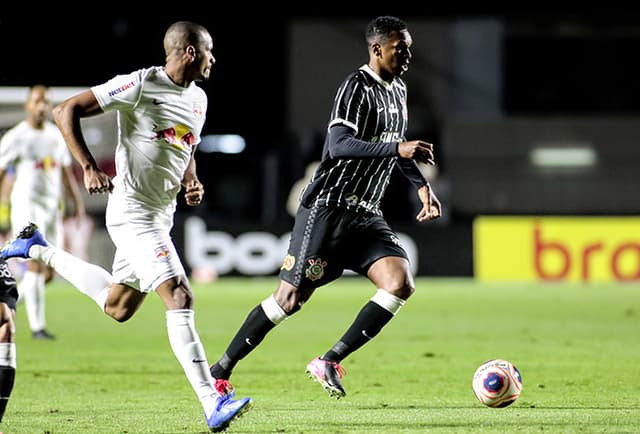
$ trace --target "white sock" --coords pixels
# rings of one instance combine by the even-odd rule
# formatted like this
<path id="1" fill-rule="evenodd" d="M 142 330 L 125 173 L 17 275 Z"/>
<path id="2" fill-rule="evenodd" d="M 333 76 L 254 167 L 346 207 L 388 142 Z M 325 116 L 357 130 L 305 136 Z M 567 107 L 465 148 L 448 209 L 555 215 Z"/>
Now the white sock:
<path id="1" fill-rule="evenodd" d="M 47 246 L 33 245 L 28 252 L 31 258 L 39 260 L 55 269 L 57 273 L 73 285 L 80 291 L 94 300 L 103 311 L 104 307 L 112 281 L 112 275 L 104 269 L 96 265 L 87 262 L 74 256 L 63 250 L 51 245 Z"/>
<path id="2" fill-rule="evenodd" d="M 176 357 L 180 363 L 193 389 L 201 403 L 208 418 L 216 408 L 216 400 L 218 394 L 214 387 L 212 378 L 209 371 L 209 365 L 202 345 L 194 324 L 194 311 L 189 309 L 182 309 L 178 310 L 168 310 L 166 314 L 168 335 L 171 347 Z"/>
<path id="3" fill-rule="evenodd" d="M 27 270 L 24 274 L 22 279 L 19 284 L 19 292 L 24 302 L 31 331 L 35 332 L 45 328 L 44 307 L 44 276 L 40 273 Z"/>

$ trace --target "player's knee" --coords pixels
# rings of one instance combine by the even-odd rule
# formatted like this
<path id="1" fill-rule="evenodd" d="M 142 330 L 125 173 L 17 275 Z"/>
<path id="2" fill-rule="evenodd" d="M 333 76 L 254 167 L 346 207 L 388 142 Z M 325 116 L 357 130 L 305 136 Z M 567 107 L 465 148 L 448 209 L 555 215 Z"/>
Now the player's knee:
<path id="1" fill-rule="evenodd" d="M 187 286 L 183 285 L 178 285 L 174 290 L 172 294 L 172 299 L 175 309 L 192 309 L 194 305 L 194 296 L 191 290 Z"/>
<path id="2" fill-rule="evenodd" d="M 121 323 L 125 322 L 132 318 L 136 310 L 129 309 L 125 307 L 121 307 L 105 306 L 105 313 L 112 318 L 118 322 Z"/>
<path id="3" fill-rule="evenodd" d="M 275 295 L 276 300 L 278 304 L 286 314 L 289 316 L 299 311 L 303 306 L 309 297 L 305 292 L 297 288 L 291 287 L 280 288 Z"/>
<path id="4" fill-rule="evenodd" d="M 16 332 L 15 328 L 15 324 L 11 318 L 7 319 L 8 320 L 3 320 L 0 326 L 0 343 L 7 343 L 15 341 L 15 334 Z"/>
<path id="5" fill-rule="evenodd" d="M 415 285 L 411 282 L 405 279 L 394 282 L 390 282 L 385 286 L 382 287 L 388 292 L 393 295 L 401 299 L 406 300 L 415 293 Z"/>

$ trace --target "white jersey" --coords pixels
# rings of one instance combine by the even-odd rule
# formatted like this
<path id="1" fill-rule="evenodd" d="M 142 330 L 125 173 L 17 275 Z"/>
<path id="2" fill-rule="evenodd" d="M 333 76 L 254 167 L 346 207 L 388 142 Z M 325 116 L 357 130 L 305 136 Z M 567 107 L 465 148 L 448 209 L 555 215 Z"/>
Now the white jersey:
<path id="1" fill-rule="evenodd" d="M 0 140 L 0 167 L 6 169 L 12 165 L 15 167 L 15 180 L 11 195 L 11 209 L 22 210 L 36 206 L 47 212 L 53 213 L 59 209 L 61 203 L 63 191 L 62 180 L 62 168 L 71 165 L 71 156 L 59 130 L 52 122 L 46 122 L 43 129 L 35 129 L 25 120 L 8 130 Z"/>
<path id="2" fill-rule="evenodd" d="M 185 89 L 172 82 L 162 67 L 150 67 L 124 75 L 119 75 L 105 83 L 91 88 L 104 112 L 116 110 L 119 134 L 115 157 L 116 171 L 114 195 L 122 195 L 123 202 L 132 202 L 143 208 L 161 211 L 174 211 L 177 195 L 181 188 L 181 182 L 193 149 L 201 141 L 201 133 L 205 120 L 207 101 L 206 93 L 194 83 Z"/>

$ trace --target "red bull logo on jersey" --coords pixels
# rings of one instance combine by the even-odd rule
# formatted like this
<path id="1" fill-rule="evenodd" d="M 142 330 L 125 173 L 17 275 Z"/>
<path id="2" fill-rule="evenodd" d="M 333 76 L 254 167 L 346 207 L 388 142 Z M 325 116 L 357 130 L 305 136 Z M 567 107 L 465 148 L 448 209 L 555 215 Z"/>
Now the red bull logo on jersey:
<path id="1" fill-rule="evenodd" d="M 46 157 L 41 160 L 35 162 L 35 168 L 38 169 L 43 170 L 47 172 L 57 167 L 58 167 L 58 162 L 56 161 L 51 157 Z"/>
<path id="2" fill-rule="evenodd" d="M 135 81 L 131 81 L 131 82 L 125 84 L 117 88 L 110 91 L 109 91 L 108 95 L 111 97 L 120 93 L 134 86 L 135 85 Z"/>
<path id="3" fill-rule="evenodd" d="M 195 142 L 195 136 L 186 126 L 179 124 L 177 126 L 157 131 L 155 133 L 151 138 L 152 140 L 163 141 L 179 148 L 180 149 L 186 149 L 191 147 Z"/>
<path id="4" fill-rule="evenodd" d="M 171 253 L 169 249 L 165 246 L 160 246 L 155 249 L 155 253 L 156 259 L 161 260 L 167 261 Z"/>
<path id="5" fill-rule="evenodd" d="M 204 111 L 202 106 L 199 104 L 194 104 L 193 111 L 193 112 L 197 117 L 201 117 L 204 115 Z"/>

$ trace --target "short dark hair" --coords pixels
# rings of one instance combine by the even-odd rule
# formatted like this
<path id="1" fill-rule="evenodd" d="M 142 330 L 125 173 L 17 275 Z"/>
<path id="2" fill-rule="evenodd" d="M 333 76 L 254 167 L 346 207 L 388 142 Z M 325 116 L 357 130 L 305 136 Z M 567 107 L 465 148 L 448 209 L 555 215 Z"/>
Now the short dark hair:
<path id="1" fill-rule="evenodd" d="M 390 35 L 394 32 L 398 32 L 407 30 L 407 26 L 404 21 L 394 16 L 380 16 L 369 22 L 366 32 L 366 40 L 369 45 L 376 42 L 383 42 L 389 39 Z"/>

